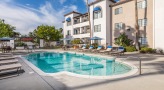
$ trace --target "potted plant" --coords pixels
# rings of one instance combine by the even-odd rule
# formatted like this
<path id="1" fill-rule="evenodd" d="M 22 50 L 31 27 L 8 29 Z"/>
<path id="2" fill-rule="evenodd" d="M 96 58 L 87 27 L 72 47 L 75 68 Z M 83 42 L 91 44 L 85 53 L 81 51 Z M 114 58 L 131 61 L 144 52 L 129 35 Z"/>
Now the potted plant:
<path id="1" fill-rule="evenodd" d="M 78 44 L 80 44 L 81 40 L 79 39 L 75 39 L 71 41 L 74 46 L 74 49 L 77 49 L 78 48 Z"/>

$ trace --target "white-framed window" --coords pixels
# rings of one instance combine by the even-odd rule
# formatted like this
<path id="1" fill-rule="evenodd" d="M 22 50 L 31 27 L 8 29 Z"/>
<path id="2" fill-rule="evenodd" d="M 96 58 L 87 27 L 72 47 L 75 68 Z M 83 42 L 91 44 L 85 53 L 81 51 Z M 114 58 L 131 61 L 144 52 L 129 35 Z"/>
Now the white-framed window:
<path id="1" fill-rule="evenodd" d="M 78 29 L 74 29 L 74 35 L 80 34 L 80 28 L 76 28 Z"/>
<path id="2" fill-rule="evenodd" d="M 143 45 L 147 45 L 148 44 L 147 39 L 146 37 L 140 37 L 139 40 L 140 44 Z"/>
<path id="3" fill-rule="evenodd" d="M 137 7 L 140 9 L 143 9 L 147 7 L 147 2 L 148 1 L 144 0 L 142 1 L 141 1 L 137 3 Z"/>
<path id="4" fill-rule="evenodd" d="M 71 25 L 71 21 L 69 22 L 67 22 L 67 26 L 70 26 Z"/>
<path id="5" fill-rule="evenodd" d="M 120 30 L 123 29 L 123 23 L 115 23 L 115 28 L 116 30 Z"/>
<path id="6" fill-rule="evenodd" d="M 67 35 L 71 35 L 71 30 L 67 30 Z"/>
<path id="7" fill-rule="evenodd" d="M 140 19 L 138 20 L 138 24 L 141 28 L 142 27 L 147 25 L 147 19 Z"/>
<path id="8" fill-rule="evenodd" d="M 95 25 L 94 28 L 94 32 L 101 32 L 101 24 L 97 25 Z"/>
<path id="9" fill-rule="evenodd" d="M 102 18 L 102 11 L 94 11 L 94 19 Z"/>
<path id="10" fill-rule="evenodd" d="M 123 13 L 123 8 L 121 7 L 117 8 L 115 10 L 115 15 Z"/>

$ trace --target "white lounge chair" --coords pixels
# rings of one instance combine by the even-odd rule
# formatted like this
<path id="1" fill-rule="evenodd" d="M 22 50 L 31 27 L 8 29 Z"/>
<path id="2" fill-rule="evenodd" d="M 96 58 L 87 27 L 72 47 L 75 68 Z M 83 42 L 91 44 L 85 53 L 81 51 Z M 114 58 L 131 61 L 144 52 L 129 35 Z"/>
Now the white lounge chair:
<path id="1" fill-rule="evenodd" d="M 110 53 L 113 55 L 121 55 L 119 56 L 124 55 L 124 49 L 125 51 L 124 47 L 118 47 L 118 50 Z"/>
<path id="2" fill-rule="evenodd" d="M 102 46 L 98 46 L 98 48 L 94 50 L 91 51 L 93 52 L 98 52 L 104 47 Z"/>
<path id="3" fill-rule="evenodd" d="M 16 69 L 19 76 L 19 70 L 21 70 L 22 65 L 19 63 L 15 64 L 4 65 L 0 66 L 0 72 L 5 71 L 12 70 Z"/>
<path id="4" fill-rule="evenodd" d="M 0 57 L 0 61 L 3 60 L 8 60 L 15 59 L 15 57 Z"/>
<path id="5" fill-rule="evenodd" d="M 99 53 L 110 53 L 112 50 L 112 46 L 108 46 L 106 50 L 99 51 Z"/>
<path id="6" fill-rule="evenodd" d="M 16 60 L 6 60 L 0 61 L 0 65 L 10 64 L 17 63 L 19 61 L 15 59 Z"/>
<path id="7" fill-rule="evenodd" d="M 90 46 L 89 49 L 84 49 L 83 51 L 87 52 L 91 52 L 94 48 L 94 46 Z"/>

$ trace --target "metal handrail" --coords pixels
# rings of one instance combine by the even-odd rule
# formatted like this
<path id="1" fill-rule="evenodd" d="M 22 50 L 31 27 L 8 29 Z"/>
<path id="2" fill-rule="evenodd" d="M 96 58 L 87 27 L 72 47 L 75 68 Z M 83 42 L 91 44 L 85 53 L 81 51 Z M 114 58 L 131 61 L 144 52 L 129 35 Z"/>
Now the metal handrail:
<path id="1" fill-rule="evenodd" d="M 137 58 L 139 61 L 139 74 L 141 75 L 142 74 L 141 70 L 142 62 L 140 61 L 142 61 L 140 57 L 129 56 L 125 59 L 132 58 Z"/>

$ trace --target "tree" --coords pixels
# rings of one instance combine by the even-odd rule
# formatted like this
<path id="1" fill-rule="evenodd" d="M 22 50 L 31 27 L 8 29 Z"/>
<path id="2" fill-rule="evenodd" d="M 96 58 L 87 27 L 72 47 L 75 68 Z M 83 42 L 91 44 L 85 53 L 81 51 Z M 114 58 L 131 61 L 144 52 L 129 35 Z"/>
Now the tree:
<path id="1" fill-rule="evenodd" d="M 89 9 L 90 10 L 89 8 L 89 4 L 88 0 L 86 0 L 87 9 L 88 13 L 89 24 L 90 32 L 90 38 L 92 38 L 92 33 L 91 26 L 90 13 Z M 91 46 L 91 41 L 90 44 Z"/>
<path id="2" fill-rule="evenodd" d="M 136 32 L 136 37 L 135 41 L 136 39 L 135 44 L 136 42 L 135 46 L 136 44 L 136 48 L 139 52 L 140 49 L 139 38 L 139 31 L 138 18 L 138 13 L 137 0 L 135 0 L 135 18 L 136 22 L 135 26 Z"/>
<path id="3" fill-rule="evenodd" d="M 115 44 L 120 46 L 124 46 L 124 47 L 132 45 L 131 44 L 132 40 L 128 38 L 128 36 L 124 33 L 120 34 L 120 36 L 115 40 Z"/>
<path id="4" fill-rule="evenodd" d="M 63 36 L 61 31 L 57 29 L 53 26 L 43 25 L 41 25 L 37 27 L 38 28 L 34 30 L 32 35 L 30 32 L 30 35 L 35 36 L 37 37 L 35 38 L 39 38 L 43 39 L 48 42 L 51 41 L 59 41 Z"/>
<path id="5" fill-rule="evenodd" d="M 4 20 L 2 19 L 0 19 L 0 37 L 14 37 L 15 36 L 15 32 L 14 31 L 16 28 L 13 26 L 12 26 L 9 24 L 4 23 Z"/>

